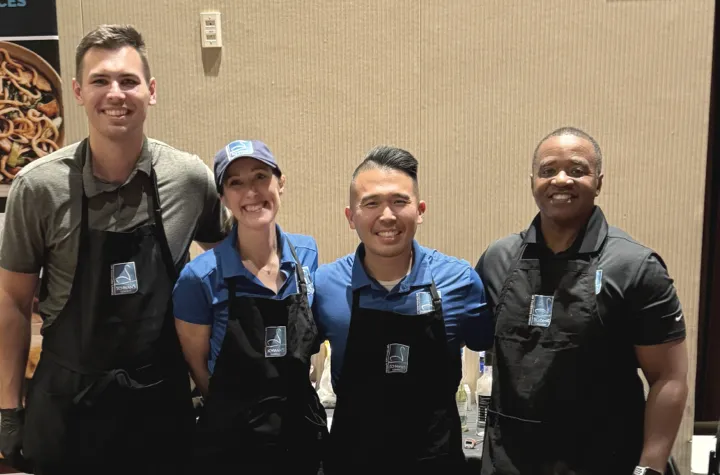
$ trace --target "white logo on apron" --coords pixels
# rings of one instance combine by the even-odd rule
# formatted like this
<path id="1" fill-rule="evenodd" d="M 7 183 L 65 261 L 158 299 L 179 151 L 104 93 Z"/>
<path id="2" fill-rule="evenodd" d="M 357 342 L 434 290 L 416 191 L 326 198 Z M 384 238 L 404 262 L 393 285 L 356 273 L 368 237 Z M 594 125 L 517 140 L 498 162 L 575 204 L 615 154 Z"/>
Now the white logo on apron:
<path id="1" fill-rule="evenodd" d="M 111 296 L 134 294 L 139 290 L 135 262 L 128 262 L 126 263 L 111 264 Z"/>
<path id="2" fill-rule="evenodd" d="M 273 326 L 265 328 L 265 357 L 282 357 L 286 355 L 287 346 L 286 341 L 286 335 L 287 331 L 285 326 Z"/>
<path id="3" fill-rule="evenodd" d="M 529 314 L 529 320 L 528 324 L 531 326 L 545 327 L 549 327 L 551 321 L 554 298 L 553 296 L 533 295 L 532 298 Z"/>
<path id="4" fill-rule="evenodd" d="M 408 368 L 409 352 L 410 347 L 406 345 L 395 343 L 387 344 L 386 361 L 386 374 L 395 373 L 407 373 Z"/>

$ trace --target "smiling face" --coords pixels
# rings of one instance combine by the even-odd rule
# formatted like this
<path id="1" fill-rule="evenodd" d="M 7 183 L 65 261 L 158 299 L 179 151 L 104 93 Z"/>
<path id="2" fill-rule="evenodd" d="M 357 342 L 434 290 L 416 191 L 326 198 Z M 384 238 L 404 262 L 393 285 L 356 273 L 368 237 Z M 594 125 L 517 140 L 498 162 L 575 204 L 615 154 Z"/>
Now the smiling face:
<path id="1" fill-rule="evenodd" d="M 82 77 L 73 80 L 73 90 L 77 103 L 85 108 L 91 131 L 113 141 L 121 141 L 137 135 L 142 135 L 148 107 L 156 103 L 155 79 L 145 79 L 143 62 L 139 52 L 132 47 L 127 46 L 117 49 L 107 49 L 94 47 L 88 50 L 83 59 Z"/>
<path id="2" fill-rule="evenodd" d="M 410 176 L 400 171 L 383 168 L 369 168 L 357 174 L 351 188 L 351 202 L 345 213 L 351 228 L 355 230 L 365 247 L 366 256 L 395 257 L 410 251 L 418 225 L 422 223 L 422 216 L 426 209 L 425 202 L 418 200 L 416 185 Z"/>
<path id="3" fill-rule="evenodd" d="M 284 190 L 285 176 L 278 177 L 273 173 L 271 167 L 255 159 L 247 157 L 234 160 L 227 169 L 224 176 L 222 203 L 230 210 L 240 226 L 257 230 L 267 226 L 274 226 L 276 216 L 280 207 L 280 198 Z"/>
<path id="4" fill-rule="evenodd" d="M 531 188 L 542 218 L 562 224 L 576 223 L 587 219 L 592 212 L 595 198 L 599 195 L 602 185 L 602 174 L 598 169 L 597 159 L 593 145 L 586 139 L 569 134 L 550 137 L 539 146 L 533 165 L 533 174 L 531 178 Z"/>

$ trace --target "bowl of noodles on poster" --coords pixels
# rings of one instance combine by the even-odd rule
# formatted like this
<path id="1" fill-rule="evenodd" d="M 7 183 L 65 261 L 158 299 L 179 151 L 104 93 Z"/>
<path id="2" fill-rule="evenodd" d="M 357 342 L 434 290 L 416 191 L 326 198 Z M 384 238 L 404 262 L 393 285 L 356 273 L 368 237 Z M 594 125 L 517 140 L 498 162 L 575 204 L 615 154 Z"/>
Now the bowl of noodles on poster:
<path id="1" fill-rule="evenodd" d="M 45 156 L 63 146 L 64 137 L 63 110 L 61 96 L 61 79 L 56 70 L 35 52 L 14 43 L 0 41 L 0 184 L 9 185 L 22 168 L 32 162 Z"/>

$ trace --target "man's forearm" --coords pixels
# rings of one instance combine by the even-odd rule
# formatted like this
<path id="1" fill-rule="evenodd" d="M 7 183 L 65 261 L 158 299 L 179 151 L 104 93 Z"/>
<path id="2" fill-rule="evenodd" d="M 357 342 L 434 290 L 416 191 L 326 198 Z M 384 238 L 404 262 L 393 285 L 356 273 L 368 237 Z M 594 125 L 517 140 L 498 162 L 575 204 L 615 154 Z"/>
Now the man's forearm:
<path id="1" fill-rule="evenodd" d="M 203 396 L 203 397 L 207 397 L 209 385 L 209 371 L 207 367 L 207 363 L 203 364 L 192 364 L 190 369 L 193 380 Z"/>
<path id="2" fill-rule="evenodd" d="M 686 379 L 660 379 L 651 385 L 646 407 L 644 428 L 645 432 L 643 450 L 639 465 L 647 466 L 664 473 L 667 461 L 670 455 L 681 421 L 685 406 L 688 390 Z"/>
<path id="3" fill-rule="evenodd" d="M 31 329 L 29 311 L 25 312 L 13 305 L 0 305 L 0 408 L 16 408 L 20 406 L 22 401 L 22 394 L 25 377 L 25 373 L 30 343 Z M 4 300 L 0 297 L 0 303 Z"/>

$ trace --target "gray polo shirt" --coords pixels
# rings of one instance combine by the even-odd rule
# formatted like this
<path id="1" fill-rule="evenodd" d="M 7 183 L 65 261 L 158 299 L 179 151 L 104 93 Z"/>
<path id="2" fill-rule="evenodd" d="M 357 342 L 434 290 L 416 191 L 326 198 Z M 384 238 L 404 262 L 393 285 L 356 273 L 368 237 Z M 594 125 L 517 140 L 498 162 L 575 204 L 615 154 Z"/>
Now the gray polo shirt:
<path id="1" fill-rule="evenodd" d="M 47 326 L 62 309 L 69 297 L 78 258 L 82 209 L 82 188 L 88 197 L 88 217 L 90 229 L 120 232 L 128 231 L 151 221 L 146 190 L 150 185 L 151 163 L 156 173 L 164 227 L 173 258 L 177 267 L 184 265 L 191 241 L 218 242 L 223 238 L 222 225 L 225 213 L 217 194 L 212 173 L 199 157 L 176 149 L 157 140 L 146 139 L 140 157 L 127 181 L 121 185 L 103 182 L 93 176 L 92 165 L 88 151 L 82 167 L 81 142 L 70 145 L 24 167 L 13 182 L 7 201 L 4 228 L 0 245 L 0 267 L 13 272 L 36 273 L 43 269 L 39 307 Z"/>

